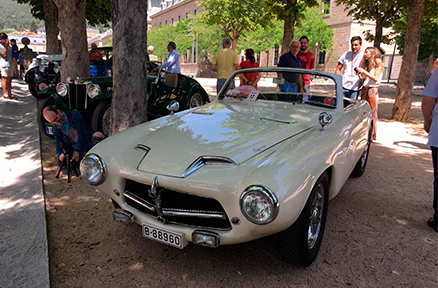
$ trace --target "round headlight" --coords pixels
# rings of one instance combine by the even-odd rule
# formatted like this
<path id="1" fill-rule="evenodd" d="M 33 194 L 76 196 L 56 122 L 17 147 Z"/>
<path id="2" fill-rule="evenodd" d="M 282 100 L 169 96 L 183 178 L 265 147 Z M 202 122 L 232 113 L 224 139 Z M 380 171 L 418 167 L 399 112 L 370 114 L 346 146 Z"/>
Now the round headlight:
<path id="1" fill-rule="evenodd" d="M 54 71 L 55 73 L 59 73 L 60 69 L 60 65 L 56 62 L 54 62 Z"/>
<path id="2" fill-rule="evenodd" d="M 94 154 L 89 154 L 81 161 L 80 166 L 80 170 L 83 178 L 88 184 L 93 185 L 98 185 L 105 181 L 106 177 L 106 172 L 105 165 L 102 159 L 98 155 Z"/>
<path id="3" fill-rule="evenodd" d="M 94 98 L 95 97 L 101 93 L 101 89 L 99 85 L 91 83 L 87 85 L 87 94 L 90 98 Z"/>
<path id="4" fill-rule="evenodd" d="M 270 223 L 275 219 L 278 214 L 279 208 L 279 204 L 277 199 L 275 195 L 267 188 L 263 186 L 257 185 L 253 185 L 245 189 L 241 196 L 240 201 L 240 207 L 243 214 L 248 220 L 255 224 L 261 225 Z"/>
<path id="5" fill-rule="evenodd" d="M 57 94 L 61 96 L 62 97 L 66 96 L 68 92 L 68 88 L 67 84 L 60 82 L 56 85 L 56 90 Z"/>

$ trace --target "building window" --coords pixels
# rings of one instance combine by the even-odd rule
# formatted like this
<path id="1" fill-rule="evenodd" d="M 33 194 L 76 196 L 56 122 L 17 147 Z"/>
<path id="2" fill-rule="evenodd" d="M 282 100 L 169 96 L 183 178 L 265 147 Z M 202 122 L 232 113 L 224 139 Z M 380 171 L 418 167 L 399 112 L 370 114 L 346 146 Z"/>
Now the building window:
<path id="1" fill-rule="evenodd" d="M 165 25 L 167 25 L 167 20 L 165 20 Z"/>
<path id="2" fill-rule="evenodd" d="M 172 23 L 171 21 L 172 25 L 175 23 L 174 22 L 174 18 L 171 18 Z"/>
<path id="3" fill-rule="evenodd" d="M 325 64 L 326 51 L 322 51 L 319 53 L 319 57 L 318 64 Z"/>
<path id="4" fill-rule="evenodd" d="M 275 45 L 274 54 L 274 65 L 277 65 L 278 64 L 279 56 L 279 46 L 277 45 Z"/>
<path id="5" fill-rule="evenodd" d="M 196 15 L 197 10 L 194 10 L 194 15 Z"/>
<path id="6" fill-rule="evenodd" d="M 188 18 L 188 13 L 186 13 L 186 18 Z"/>
<path id="7" fill-rule="evenodd" d="M 180 14 L 178 17 L 178 21 L 180 21 Z"/>
<path id="8" fill-rule="evenodd" d="M 329 13 L 330 15 L 330 2 L 332 1 L 325 1 L 324 4 L 324 8 L 323 6 L 324 10 L 323 9 L 324 14 L 328 15 Z"/>

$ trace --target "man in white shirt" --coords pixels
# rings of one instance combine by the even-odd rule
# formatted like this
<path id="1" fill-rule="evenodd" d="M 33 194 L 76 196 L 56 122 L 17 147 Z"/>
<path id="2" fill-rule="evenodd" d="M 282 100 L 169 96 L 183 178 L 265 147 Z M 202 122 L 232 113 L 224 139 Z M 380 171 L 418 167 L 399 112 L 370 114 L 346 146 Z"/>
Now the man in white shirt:
<path id="1" fill-rule="evenodd" d="M 167 49 L 168 49 L 169 55 L 167 59 L 167 62 L 161 66 L 163 68 L 167 68 L 165 72 L 171 73 L 175 73 L 179 74 L 181 73 L 180 66 L 180 57 L 178 52 L 176 49 L 176 44 L 173 42 L 169 42 Z"/>
<path id="2" fill-rule="evenodd" d="M 363 53 L 361 50 L 362 40 L 360 36 L 355 36 L 351 38 L 351 51 L 346 52 L 339 58 L 335 73 L 343 76 L 343 91 L 344 97 L 350 98 L 356 100 L 358 96 L 360 88 L 360 79 L 358 73 L 356 73 L 355 68 L 360 67 L 363 57 Z"/>
<path id="3" fill-rule="evenodd" d="M 434 171 L 434 196 L 433 200 L 434 216 L 427 221 L 428 225 L 436 231 L 438 232 L 438 226 L 437 228 L 438 220 L 438 178 L 438 109 L 438 69 L 436 69 L 430 78 L 422 94 L 423 95 L 422 104 L 422 110 L 424 121 L 424 129 L 429 135 L 427 144 L 431 147 L 432 152 L 432 156 Z"/>

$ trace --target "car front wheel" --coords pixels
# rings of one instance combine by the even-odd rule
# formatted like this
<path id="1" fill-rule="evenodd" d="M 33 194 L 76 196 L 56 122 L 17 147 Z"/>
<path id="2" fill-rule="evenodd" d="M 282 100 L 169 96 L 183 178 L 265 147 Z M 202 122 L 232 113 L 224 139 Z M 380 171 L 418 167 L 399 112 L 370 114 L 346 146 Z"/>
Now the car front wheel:
<path id="1" fill-rule="evenodd" d="M 371 143 L 372 131 L 373 131 L 372 127 L 371 127 L 369 132 L 367 142 L 363 152 L 360 158 L 356 164 L 351 174 L 351 177 L 358 177 L 362 176 L 365 171 L 366 166 L 369 155 Z"/>
<path id="2" fill-rule="evenodd" d="M 329 192 L 329 178 L 325 171 L 320 177 L 313 188 L 303 210 L 297 220 L 288 228 L 278 234 L 279 247 L 283 258 L 287 261 L 297 265 L 308 266 L 315 260 L 319 251 L 324 232 L 327 215 Z"/>
<path id="3" fill-rule="evenodd" d="M 92 117 L 91 126 L 92 130 L 97 131 L 99 131 L 107 135 L 111 134 L 110 133 L 111 125 L 111 99 L 106 99 L 97 105 L 97 106 L 93 113 Z"/>
<path id="4" fill-rule="evenodd" d="M 189 99 L 189 104 L 188 102 L 189 109 L 204 105 L 205 103 L 203 96 L 200 90 L 197 90 L 193 93 L 192 93 Z"/>

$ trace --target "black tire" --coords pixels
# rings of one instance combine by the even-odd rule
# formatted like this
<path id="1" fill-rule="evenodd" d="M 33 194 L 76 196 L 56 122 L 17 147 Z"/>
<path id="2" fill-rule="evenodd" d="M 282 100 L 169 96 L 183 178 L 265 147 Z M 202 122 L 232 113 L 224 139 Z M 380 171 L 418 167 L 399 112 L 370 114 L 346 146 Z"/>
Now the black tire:
<path id="1" fill-rule="evenodd" d="M 55 105 L 55 101 L 52 95 L 48 98 L 44 99 L 41 103 L 38 108 L 37 115 L 37 120 L 39 129 L 42 135 L 43 135 L 50 138 L 54 138 L 54 136 L 50 134 L 47 133 L 46 127 L 51 126 L 46 120 L 43 115 L 43 112 L 44 108 L 49 107 L 47 106 Z"/>
<path id="2" fill-rule="evenodd" d="M 309 266 L 316 258 L 320 248 L 324 232 L 326 222 L 328 205 L 329 191 L 329 178 L 325 171 L 320 177 L 313 188 L 305 205 L 298 219 L 288 228 L 278 234 L 279 249 L 283 259 L 294 264 L 302 266 Z M 309 231 L 314 231 L 313 237 L 310 236 Z"/>
<path id="3" fill-rule="evenodd" d="M 204 96 L 201 90 L 197 89 L 199 90 L 195 90 L 189 97 L 188 104 L 188 109 L 189 109 L 201 106 L 205 104 L 206 102 L 204 98 Z"/>
<path id="4" fill-rule="evenodd" d="M 362 176 L 365 171 L 366 166 L 369 155 L 371 143 L 371 139 L 372 131 L 373 131 L 372 126 L 371 126 L 368 136 L 367 143 L 363 153 L 362 154 L 360 158 L 356 164 L 350 176 L 356 178 Z"/>
<path id="5" fill-rule="evenodd" d="M 111 99 L 106 99 L 98 104 L 92 115 L 91 128 L 95 131 L 99 131 L 107 135 L 111 134 L 110 133 L 111 125 Z"/>

